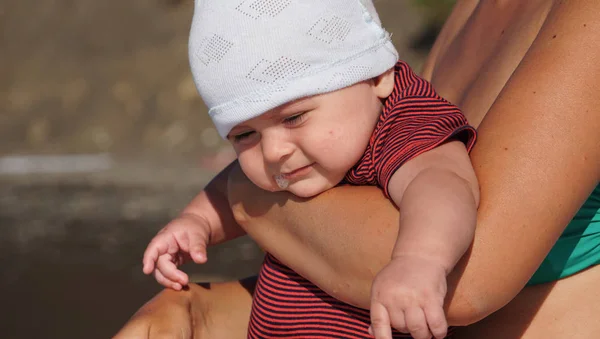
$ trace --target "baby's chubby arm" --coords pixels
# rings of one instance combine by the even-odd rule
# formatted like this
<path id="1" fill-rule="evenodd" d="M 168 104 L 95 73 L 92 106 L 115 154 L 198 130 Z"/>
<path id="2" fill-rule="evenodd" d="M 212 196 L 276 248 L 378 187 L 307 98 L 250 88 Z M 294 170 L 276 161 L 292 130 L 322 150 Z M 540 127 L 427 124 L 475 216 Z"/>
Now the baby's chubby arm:
<path id="1" fill-rule="evenodd" d="M 377 338 L 391 338 L 390 325 L 404 332 L 409 332 L 416 338 L 427 338 L 431 335 L 440 338 L 445 336 L 447 324 L 443 312 L 444 299 L 446 292 L 446 277 L 469 247 L 474 235 L 479 194 L 478 184 L 465 146 L 460 141 L 450 141 L 407 162 L 394 173 L 388 185 L 389 195 L 402 212 L 400 218 L 400 226 L 391 261 L 376 277 L 373 283 L 371 305 L 372 329 Z"/>
<path id="2" fill-rule="evenodd" d="M 476 222 L 476 214 L 479 201 L 479 186 L 465 146 L 460 141 L 451 141 L 414 158 L 398 169 L 389 181 L 389 195 L 402 212 L 400 220 L 400 231 L 391 258 L 417 255 L 437 261 L 449 273 L 471 244 Z"/>
<path id="3" fill-rule="evenodd" d="M 218 174 L 184 209 L 180 215 L 164 227 L 152 240 L 145 251 L 143 259 L 143 272 L 149 274 L 153 272 L 158 282 L 165 286 L 178 290 L 188 283 L 189 279 L 187 275 L 176 267 L 189 258 L 198 263 L 203 263 L 207 261 L 206 246 L 217 244 L 246 234 L 235 221 L 227 197 L 227 183 L 230 171 L 238 163 L 235 161 Z"/>

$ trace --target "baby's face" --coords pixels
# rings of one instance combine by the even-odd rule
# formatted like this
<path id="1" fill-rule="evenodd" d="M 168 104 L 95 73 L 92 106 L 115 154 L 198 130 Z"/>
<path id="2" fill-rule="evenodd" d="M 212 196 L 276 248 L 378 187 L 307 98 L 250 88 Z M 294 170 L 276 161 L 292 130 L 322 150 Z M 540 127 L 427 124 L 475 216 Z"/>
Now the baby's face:
<path id="1" fill-rule="evenodd" d="M 260 116 L 236 126 L 232 129 L 228 136 L 236 151 L 241 168 L 251 181 L 261 188 L 270 191 L 279 191 L 286 190 L 300 197 L 311 197 L 331 188 L 339 183 L 351 167 L 359 161 L 367 146 L 382 109 L 381 100 L 372 79 L 334 92 L 301 99 L 276 108 Z"/>

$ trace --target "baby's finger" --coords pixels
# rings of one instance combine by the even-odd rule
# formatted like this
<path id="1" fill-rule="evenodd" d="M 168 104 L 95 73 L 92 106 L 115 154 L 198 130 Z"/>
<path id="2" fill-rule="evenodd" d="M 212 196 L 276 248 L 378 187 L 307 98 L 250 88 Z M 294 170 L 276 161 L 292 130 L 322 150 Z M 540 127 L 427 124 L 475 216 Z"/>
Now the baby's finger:
<path id="1" fill-rule="evenodd" d="M 389 315 L 390 319 L 391 327 L 403 333 L 409 333 L 409 332 L 406 326 L 405 314 L 403 310 L 402 309 L 398 309 L 393 311 L 388 310 Z"/>
<path id="2" fill-rule="evenodd" d="M 155 264 L 160 256 L 168 253 L 169 245 L 168 241 L 158 234 L 156 237 L 154 237 L 147 247 L 143 255 L 143 272 L 146 274 L 150 274 L 155 268 Z"/>
<path id="3" fill-rule="evenodd" d="M 172 281 L 167 278 L 158 270 L 157 269 L 154 273 L 155 278 L 159 284 L 160 283 L 163 286 L 167 288 L 171 288 L 175 290 L 181 290 L 182 288 L 181 284 L 177 283 L 179 282 Z"/>
<path id="4" fill-rule="evenodd" d="M 414 339 L 431 339 L 432 336 L 426 321 L 425 315 L 423 311 L 420 307 L 412 307 L 404 311 L 405 313 L 406 325 L 408 330 Z"/>
<path id="5" fill-rule="evenodd" d="M 195 263 L 200 264 L 206 263 L 207 259 L 206 246 L 206 239 L 202 235 L 198 234 L 192 234 L 190 237 L 190 256 Z"/>
<path id="6" fill-rule="evenodd" d="M 155 268 L 154 262 L 155 261 L 150 258 L 143 257 L 143 267 L 142 269 L 144 274 L 148 275 L 149 274 L 153 272 Z"/>
<path id="7" fill-rule="evenodd" d="M 171 255 L 167 255 L 163 255 L 159 257 L 156 263 L 157 270 L 158 270 L 168 279 L 179 283 L 182 285 L 188 285 L 188 276 L 183 271 L 179 270 L 175 264 L 171 259 Z"/>
<path id="8" fill-rule="evenodd" d="M 439 305 L 434 305 L 423 308 L 425 315 L 429 328 L 431 332 L 435 338 L 440 339 L 444 338 L 447 334 L 448 325 L 445 316 L 443 308 Z"/>
<path id="9" fill-rule="evenodd" d="M 371 318 L 371 322 L 370 331 L 376 339 L 392 339 L 392 333 L 388 311 L 382 304 L 378 303 L 372 303 L 370 313 Z"/>
<path id="10" fill-rule="evenodd" d="M 155 263 L 159 256 L 159 253 L 153 243 L 150 243 L 148 247 L 146 249 L 143 255 L 143 271 L 145 274 L 149 274 L 153 272 L 155 268 Z"/>

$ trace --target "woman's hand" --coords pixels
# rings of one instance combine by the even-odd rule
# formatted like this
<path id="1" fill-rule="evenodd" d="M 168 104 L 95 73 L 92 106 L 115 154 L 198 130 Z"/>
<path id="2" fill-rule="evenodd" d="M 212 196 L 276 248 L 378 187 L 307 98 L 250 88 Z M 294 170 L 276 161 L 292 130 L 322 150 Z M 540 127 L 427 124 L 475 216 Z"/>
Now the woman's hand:
<path id="1" fill-rule="evenodd" d="M 256 283 L 256 277 L 251 277 L 240 281 L 221 283 L 213 283 L 204 285 L 190 284 L 188 289 L 182 291 L 164 290 L 143 306 L 139 310 L 116 335 L 113 339 L 147 339 L 170 338 L 193 339 L 246 338 L 251 305 L 251 296 Z"/>

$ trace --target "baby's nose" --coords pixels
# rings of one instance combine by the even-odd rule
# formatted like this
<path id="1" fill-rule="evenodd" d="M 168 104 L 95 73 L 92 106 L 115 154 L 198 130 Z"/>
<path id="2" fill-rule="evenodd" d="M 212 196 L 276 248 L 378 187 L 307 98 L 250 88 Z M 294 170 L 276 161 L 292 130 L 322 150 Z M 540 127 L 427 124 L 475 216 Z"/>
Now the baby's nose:
<path id="1" fill-rule="evenodd" d="M 261 139 L 261 143 L 262 151 L 265 162 L 272 164 L 279 164 L 292 154 L 294 149 L 294 144 L 282 137 L 278 137 L 277 135 L 271 135 L 267 136 L 263 135 Z"/>

